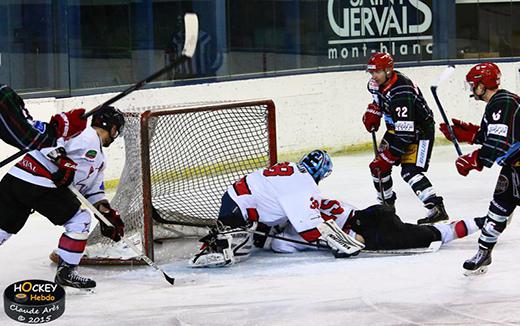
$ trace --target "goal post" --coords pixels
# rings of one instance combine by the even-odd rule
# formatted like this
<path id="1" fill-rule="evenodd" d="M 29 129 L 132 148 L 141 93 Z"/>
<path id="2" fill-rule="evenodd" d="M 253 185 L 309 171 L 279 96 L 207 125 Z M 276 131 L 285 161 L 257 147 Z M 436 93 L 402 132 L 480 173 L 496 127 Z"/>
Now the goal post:
<path id="1" fill-rule="evenodd" d="M 125 162 L 117 190 L 110 204 L 119 210 L 125 225 L 125 236 L 132 240 L 149 258 L 154 259 L 154 240 L 179 237 L 191 234 L 200 234 L 201 228 L 214 225 L 218 216 L 221 197 L 231 184 L 245 175 L 257 169 L 275 164 L 277 160 L 275 106 L 271 100 L 257 100 L 236 102 L 164 106 L 134 109 L 125 111 Z M 116 243 L 101 235 L 98 225 L 91 233 L 82 263 L 87 264 L 140 264 L 120 243 Z"/>

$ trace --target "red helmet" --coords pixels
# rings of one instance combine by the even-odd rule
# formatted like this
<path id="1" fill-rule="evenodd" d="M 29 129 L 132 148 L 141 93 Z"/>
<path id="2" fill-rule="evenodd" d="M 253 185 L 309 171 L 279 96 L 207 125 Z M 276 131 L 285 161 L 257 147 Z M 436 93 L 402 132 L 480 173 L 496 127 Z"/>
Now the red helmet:
<path id="1" fill-rule="evenodd" d="M 479 82 L 483 84 L 486 88 L 493 89 L 497 88 L 500 84 L 501 72 L 497 65 L 491 62 L 485 62 L 476 65 L 470 69 L 466 76 L 466 81 L 474 88 Z"/>
<path id="2" fill-rule="evenodd" d="M 372 55 L 367 64 L 366 71 L 371 72 L 378 70 L 382 70 L 389 69 L 393 70 L 394 66 L 394 61 L 391 55 L 387 53 L 377 52 L 373 54 Z"/>

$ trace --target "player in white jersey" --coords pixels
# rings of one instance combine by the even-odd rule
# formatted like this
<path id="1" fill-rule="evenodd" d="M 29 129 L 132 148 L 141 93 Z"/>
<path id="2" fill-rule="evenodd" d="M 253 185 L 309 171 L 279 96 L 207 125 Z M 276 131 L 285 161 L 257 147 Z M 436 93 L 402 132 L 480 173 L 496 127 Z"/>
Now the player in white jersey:
<path id="1" fill-rule="evenodd" d="M 333 219 L 342 230 L 364 244 L 366 250 L 384 250 L 418 248 L 428 247 L 432 242 L 440 241 L 444 244 L 456 239 L 464 237 L 477 231 L 483 227 L 485 217 L 471 218 L 455 221 L 449 224 L 420 225 L 405 223 L 395 214 L 395 208 L 385 205 L 376 205 L 360 210 L 346 203 L 335 200 L 323 199 L 320 206 L 321 215 L 324 220 Z M 289 223 L 281 232 L 276 234 L 278 238 L 274 239 L 266 246 L 279 253 L 290 253 L 312 249 L 313 247 L 299 243 L 293 243 L 279 238 L 284 238 L 303 242 L 304 240 Z"/>
<path id="2" fill-rule="evenodd" d="M 218 220 L 220 227 L 215 228 L 200 241 L 204 243 L 199 253 L 191 259 L 191 265 L 195 267 L 213 267 L 229 265 L 248 258 L 251 252 L 253 244 L 253 234 L 258 223 L 265 225 L 272 226 L 288 222 L 292 225 L 298 234 L 306 240 L 312 242 L 322 239 L 335 249 L 347 255 L 357 254 L 364 246 L 340 230 L 332 219 L 326 223 L 321 217 L 319 208 L 321 199 L 318 183 L 332 172 L 332 163 L 330 157 L 325 151 L 315 150 L 306 155 L 297 163 L 286 162 L 276 164 L 268 168 L 255 171 L 247 175 L 228 188 L 227 192 L 223 195 Z"/>
<path id="3" fill-rule="evenodd" d="M 0 246 L 12 235 L 21 230 L 32 212 L 36 211 L 46 217 L 55 225 L 61 225 L 66 229 L 59 241 L 57 253 L 60 259 L 55 279 L 59 285 L 91 290 L 97 284 L 91 279 L 78 275 L 76 268 L 80 261 L 87 241 L 91 220 L 90 212 L 80 208 L 80 202 L 67 187 L 71 184 L 81 192 L 115 227 L 102 226 L 102 233 L 117 242 L 123 234 L 123 224 L 117 211 L 111 208 L 105 196 L 103 182 L 103 172 L 107 163 L 101 147 L 108 147 L 122 131 L 124 120 L 122 113 L 113 107 L 107 107 L 95 113 L 92 117 L 91 126 L 87 128 L 76 137 L 68 140 L 59 139 L 57 146 L 29 152 L 22 160 L 12 167 L 0 182 Z"/>

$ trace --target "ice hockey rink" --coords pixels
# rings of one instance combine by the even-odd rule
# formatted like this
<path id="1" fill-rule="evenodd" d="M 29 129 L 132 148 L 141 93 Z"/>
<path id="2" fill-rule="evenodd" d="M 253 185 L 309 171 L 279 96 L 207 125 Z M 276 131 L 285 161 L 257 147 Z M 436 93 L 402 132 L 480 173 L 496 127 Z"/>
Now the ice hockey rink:
<path id="1" fill-rule="evenodd" d="M 176 277 L 178 284 L 172 288 L 160 274 L 147 267 L 82 267 L 82 273 L 95 279 L 98 285 L 94 295 L 67 295 L 65 313 L 52 325 L 314 325 L 520 325 L 520 284 L 518 270 L 520 266 L 520 221 L 513 220 L 494 250 L 493 261 L 486 275 L 467 277 L 462 274 L 462 262 L 475 254 L 478 234 L 448 244 L 435 253 L 408 256 L 358 257 L 350 259 L 334 259 L 329 252 L 311 252 L 289 255 L 279 255 L 269 252 L 255 252 L 250 260 L 227 268 L 194 270 L 187 266 L 187 258 L 199 245 L 190 240 L 158 262 L 169 274 Z M 439 194 L 445 197 L 446 208 L 452 219 L 485 215 L 499 169 L 495 166 L 480 173 L 472 172 L 465 178 L 458 175 L 454 165 L 456 155 L 453 146 L 440 146 L 435 149 L 428 176 Z M 24 229 L 0 248 L 0 285 L 2 289 L 17 281 L 27 279 L 54 279 L 55 266 L 46 257 L 56 245 L 62 230 L 38 215 L 33 215 Z M 361 208 L 375 203 L 375 194 L 367 166 L 372 157 L 370 153 L 334 157 L 334 173 L 320 185 L 325 196 L 341 198 Z M 424 215 L 425 211 L 408 186 L 401 180 L 397 169 L 394 173 L 395 189 L 398 194 L 397 211 L 403 220 L 413 222 Z M 1 313 L 0 325 L 21 325 Z M 463 147 L 467 153 L 471 147 Z"/>

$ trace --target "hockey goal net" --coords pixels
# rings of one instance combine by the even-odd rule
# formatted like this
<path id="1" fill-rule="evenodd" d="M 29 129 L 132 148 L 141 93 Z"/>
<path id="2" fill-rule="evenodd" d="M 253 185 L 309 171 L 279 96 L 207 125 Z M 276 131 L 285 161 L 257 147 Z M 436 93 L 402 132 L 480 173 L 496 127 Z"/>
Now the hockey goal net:
<path id="1" fill-rule="evenodd" d="M 125 225 L 125 238 L 132 240 L 149 258 L 154 259 L 154 240 L 184 236 L 198 227 L 215 225 L 222 195 L 230 185 L 244 175 L 257 169 L 274 164 L 277 160 L 276 143 L 275 108 L 271 100 L 184 106 L 170 106 L 134 109 L 125 112 L 125 164 L 111 205 L 119 210 Z M 139 263 L 134 254 L 121 241 L 117 243 L 100 235 L 99 225 L 91 232 L 82 264 L 116 264 Z"/>

